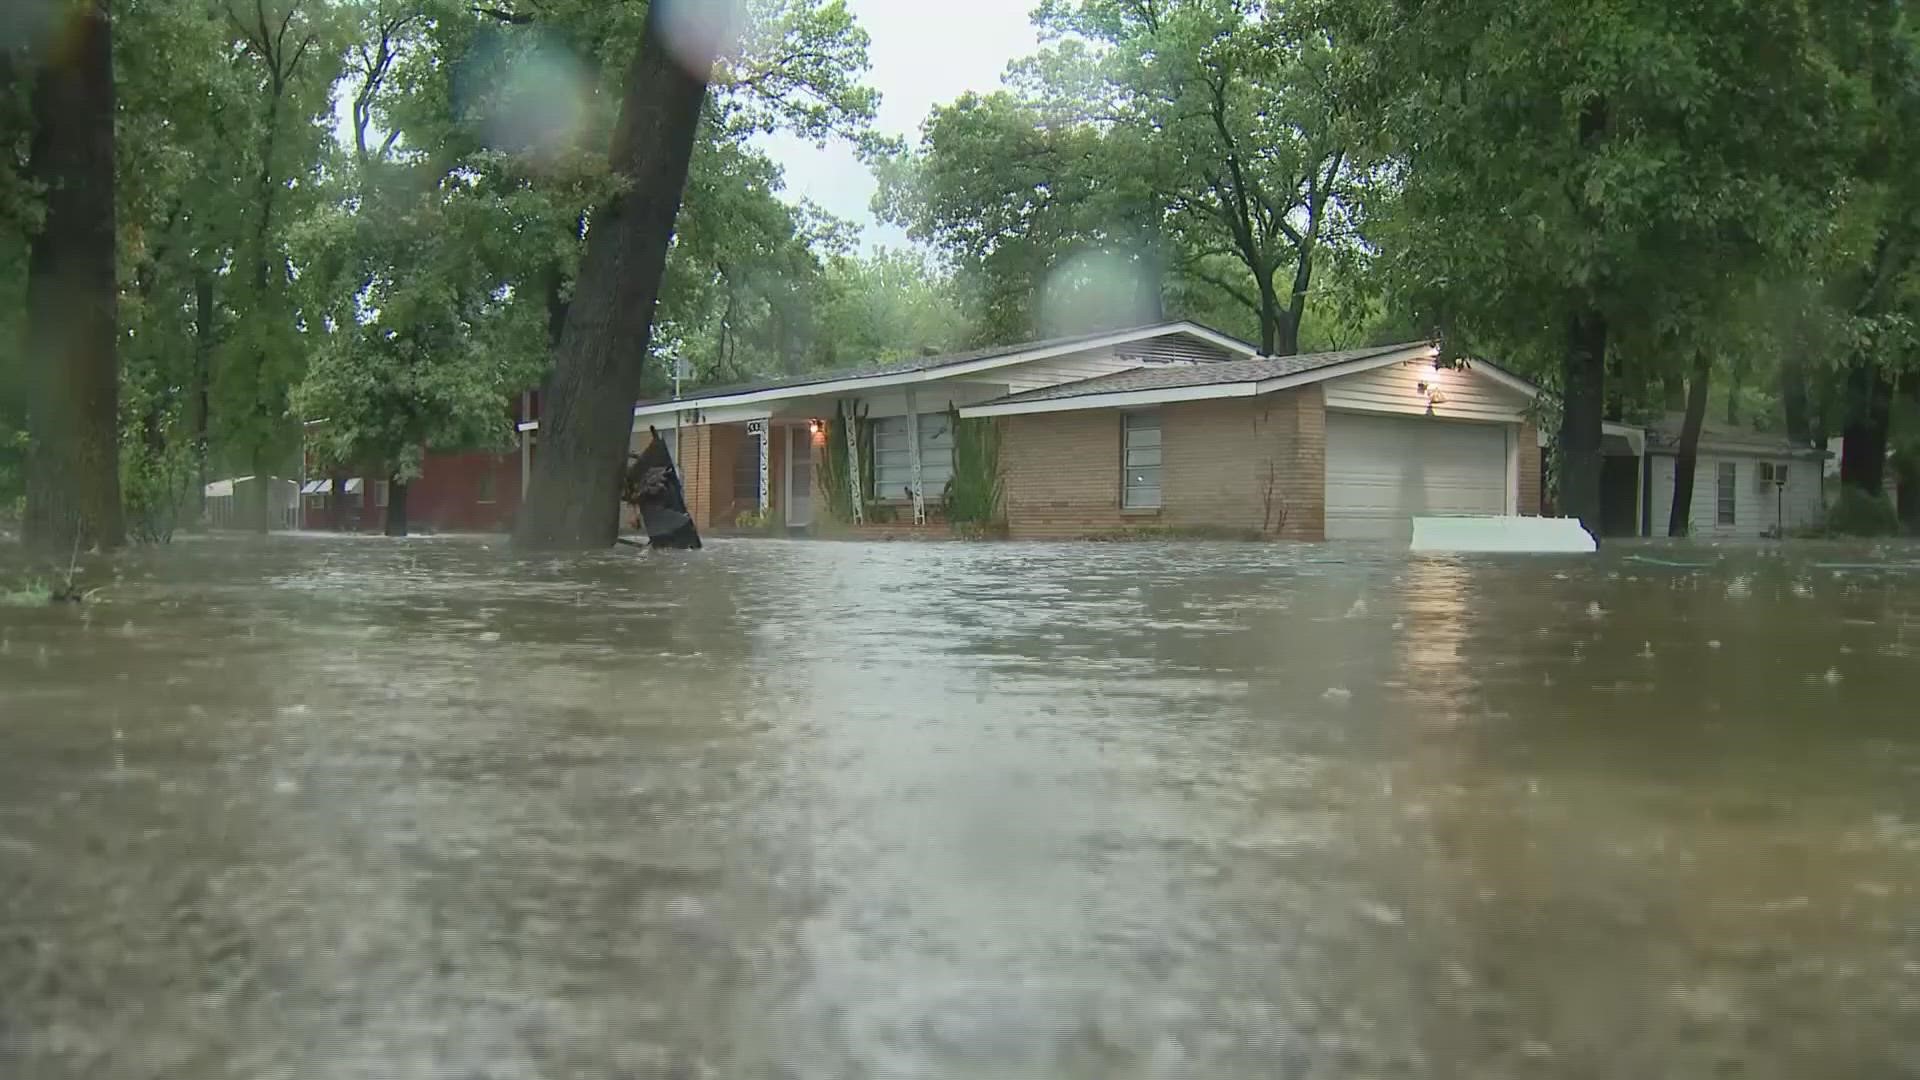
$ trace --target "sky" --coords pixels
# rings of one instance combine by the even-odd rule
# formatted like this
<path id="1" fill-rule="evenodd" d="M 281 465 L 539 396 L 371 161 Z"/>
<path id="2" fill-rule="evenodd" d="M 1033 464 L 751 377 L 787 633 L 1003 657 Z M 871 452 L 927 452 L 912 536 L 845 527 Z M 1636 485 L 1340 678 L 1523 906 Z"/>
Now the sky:
<path id="1" fill-rule="evenodd" d="M 920 125 L 935 104 L 945 104 L 969 90 L 986 92 L 997 88 L 1008 63 L 1039 48 L 1028 16 L 1036 0 L 848 0 L 848 7 L 871 37 L 869 83 L 882 94 L 876 128 L 916 143 Z M 790 135 L 764 137 L 759 144 L 784 168 L 789 199 L 808 198 L 831 213 L 862 225 L 867 246 L 905 246 L 905 231 L 876 222 L 869 206 L 878 183 L 847 145 L 836 143 L 823 149 Z"/>

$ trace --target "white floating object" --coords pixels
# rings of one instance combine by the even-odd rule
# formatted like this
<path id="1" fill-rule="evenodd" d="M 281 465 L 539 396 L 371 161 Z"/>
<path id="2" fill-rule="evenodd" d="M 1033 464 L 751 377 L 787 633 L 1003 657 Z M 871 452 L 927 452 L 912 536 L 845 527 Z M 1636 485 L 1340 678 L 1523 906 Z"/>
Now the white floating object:
<path id="1" fill-rule="evenodd" d="M 1417 517 L 1413 519 L 1412 552 L 1454 552 L 1591 554 L 1597 550 L 1596 541 L 1575 518 L 1509 517 Z"/>
<path id="2" fill-rule="evenodd" d="M 1830 667 L 1824 677 L 1826 682 L 1830 684 L 1837 684 L 1842 681 L 1843 676 L 1837 668 Z"/>
<path id="3" fill-rule="evenodd" d="M 1330 687 L 1322 695 L 1323 700 L 1335 703 L 1344 703 L 1350 700 L 1353 692 L 1343 687 Z"/>
<path id="4" fill-rule="evenodd" d="M 1368 609 L 1364 596 L 1356 599 L 1348 611 L 1346 617 L 1351 618 L 1359 618 L 1367 615 Z"/>
<path id="5" fill-rule="evenodd" d="M 1603 617 L 1606 613 L 1598 601 L 1590 601 L 1585 613 L 1589 618 L 1598 619 Z"/>

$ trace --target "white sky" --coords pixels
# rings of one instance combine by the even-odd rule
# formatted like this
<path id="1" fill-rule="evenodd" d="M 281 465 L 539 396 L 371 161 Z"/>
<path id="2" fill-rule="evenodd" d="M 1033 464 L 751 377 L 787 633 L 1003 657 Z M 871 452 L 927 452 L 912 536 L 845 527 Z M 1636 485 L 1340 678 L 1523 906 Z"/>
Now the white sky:
<path id="1" fill-rule="evenodd" d="M 1036 0 L 848 0 L 848 7 L 871 37 L 869 83 L 882 94 L 876 127 L 917 143 L 920 125 L 934 105 L 947 103 L 969 90 L 986 92 L 997 88 L 1008 62 L 1036 51 L 1038 42 L 1028 16 Z M 809 198 L 833 214 L 863 224 L 868 245 L 902 246 L 907 243 L 903 230 L 877 224 L 869 208 L 878 183 L 847 146 L 836 143 L 822 149 L 794 137 L 781 135 L 762 139 L 761 146 L 784 168 L 789 199 Z"/>

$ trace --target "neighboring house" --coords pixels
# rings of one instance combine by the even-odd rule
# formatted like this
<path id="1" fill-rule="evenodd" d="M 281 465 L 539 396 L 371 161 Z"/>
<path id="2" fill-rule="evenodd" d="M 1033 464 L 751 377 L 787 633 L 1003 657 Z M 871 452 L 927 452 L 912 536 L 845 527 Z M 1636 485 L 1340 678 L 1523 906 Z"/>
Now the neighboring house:
<path id="1" fill-rule="evenodd" d="M 1826 452 L 1795 444 L 1785 437 L 1707 423 L 1701 432 L 1689 511 L 1689 536 L 1755 540 L 1818 524 L 1824 516 L 1823 480 Z M 1674 413 L 1644 430 L 1609 423 L 1603 477 L 1603 536 L 1668 536 L 1683 416 Z"/>
<path id="2" fill-rule="evenodd" d="M 860 449 L 873 478 L 864 494 L 905 527 L 934 527 L 952 460 L 951 416 L 993 419 L 1001 429 L 1002 510 L 1014 538 L 1080 537 L 1140 528 L 1216 529 L 1300 539 L 1406 539 L 1418 514 L 1537 514 L 1537 438 L 1526 412 L 1538 388 L 1489 364 L 1437 370 L 1432 346 L 1422 343 L 1280 358 L 1260 358 L 1253 346 L 1193 323 L 1177 322 L 704 391 L 636 407 L 636 446 L 651 428 L 674 432 L 691 511 L 702 528 L 727 528 L 746 510 L 791 527 L 810 526 L 822 508 L 814 468 L 832 418 L 851 408 L 867 416 L 870 435 Z M 917 451 L 921 484 L 915 499 L 912 462 Z"/>
<path id="3" fill-rule="evenodd" d="M 498 454 L 474 453 L 447 454 L 433 453 L 425 456 L 422 475 L 408 487 L 408 527 L 412 532 L 497 532 L 511 530 L 521 502 L 521 461 L 518 453 Z M 332 477 L 311 475 L 302 488 L 304 529 L 379 532 L 384 529 L 391 488 L 387 481 L 353 477 L 345 479 L 340 505 L 334 503 Z"/>
<path id="4" fill-rule="evenodd" d="M 1757 539 L 1816 524 L 1823 518 L 1822 475 L 1826 455 L 1823 451 L 1794 444 L 1785 437 L 1708 424 L 1701 431 L 1689 517 L 1689 536 Z M 1648 429 L 1647 451 L 1650 462 L 1650 535 L 1666 535 L 1673 502 L 1675 474 L 1682 418 L 1673 414 Z"/>
<path id="5" fill-rule="evenodd" d="M 1134 370 L 1014 394 L 960 410 L 963 417 L 1001 417 L 1006 518 L 1014 537 L 1063 537 L 1139 527 L 1221 528 L 1307 540 L 1406 540 L 1415 515 L 1537 515 L 1537 437 L 1527 412 L 1538 388 L 1483 361 L 1461 368 L 1436 368 L 1434 347 L 1417 343 L 1289 357 L 1264 357 L 1174 369 Z"/>
<path id="6" fill-rule="evenodd" d="M 703 530 L 731 528 L 743 513 L 764 514 L 774 526 L 809 528 L 824 509 L 823 494 L 815 490 L 815 455 L 824 452 L 828 424 L 843 408 L 864 416 L 870 427 L 861 451 L 873 475 L 865 496 L 885 515 L 907 527 L 938 525 L 945 485 L 952 472 L 952 410 L 1028 390 L 1140 368 L 1200 367 L 1254 354 L 1253 346 L 1194 323 L 1176 323 L 923 357 L 743 385 L 697 390 L 674 400 L 641 403 L 635 410 L 635 448 L 643 446 L 651 427 L 677 442 L 677 461 L 695 523 Z M 921 486 L 913 488 L 913 456 L 918 450 Z"/>
<path id="7" fill-rule="evenodd" d="M 259 482 L 253 475 L 209 482 L 204 488 L 205 522 L 209 529 L 245 529 L 244 520 L 252 489 Z M 268 478 L 268 527 L 276 531 L 297 528 L 297 481 Z"/>

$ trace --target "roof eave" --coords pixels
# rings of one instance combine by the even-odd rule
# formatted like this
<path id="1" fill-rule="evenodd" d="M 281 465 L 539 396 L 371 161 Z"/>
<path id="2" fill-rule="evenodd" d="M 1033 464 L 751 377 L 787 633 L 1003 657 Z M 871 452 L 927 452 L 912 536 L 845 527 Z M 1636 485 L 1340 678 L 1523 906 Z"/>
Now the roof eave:
<path id="1" fill-rule="evenodd" d="M 903 371 L 694 398 L 637 404 L 635 418 L 667 415 L 695 408 L 712 408 L 851 392 L 963 377 L 1010 366 L 1179 333 L 1185 333 L 1225 349 L 1251 356 L 1257 354 L 1255 347 L 1188 320 L 1122 331 L 1034 349 L 1020 349 L 989 357 Z"/>

